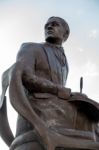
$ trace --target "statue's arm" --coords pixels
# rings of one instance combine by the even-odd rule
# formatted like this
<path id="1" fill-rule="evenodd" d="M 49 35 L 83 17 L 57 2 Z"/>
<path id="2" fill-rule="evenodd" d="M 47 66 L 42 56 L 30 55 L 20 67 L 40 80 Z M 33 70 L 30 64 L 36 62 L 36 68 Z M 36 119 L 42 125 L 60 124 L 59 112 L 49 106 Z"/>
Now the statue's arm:
<path id="1" fill-rule="evenodd" d="M 54 94 L 61 98 L 66 99 L 68 99 L 70 97 L 71 91 L 69 88 L 66 88 L 58 84 L 54 84 L 54 83 L 44 78 L 39 77 L 33 74 L 28 70 L 27 72 L 23 74 L 23 78 L 22 78 L 24 86 L 31 92 L 33 91 L 33 92 L 35 91 L 36 92 L 49 93 Z"/>
<path id="2" fill-rule="evenodd" d="M 39 50 L 40 48 L 39 46 L 32 43 L 33 44 L 29 43 L 23 43 L 21 47 L 19 52 L 18 53 L 17 58 L 17 62 L 21 63 L 20 64 L 20 67 L 24 69 L 21 69 L 23 73 L 22 74 L 22 81 L 24 85 L 30 92 L 34 91 L 41 92 L 46 92 L 57 95 L 58 96 L 62 98 L 63 98 L 67 99 L 70 96 L 71 90 L 69 89 L 54 83 L 44 78 L 36 76 L 35 73 L 35 67 L 36 59 L 38 59 Z M 33 59 L 32 60 L 32 66 L 30 66 L 30 61 L 31 55 Z"/>

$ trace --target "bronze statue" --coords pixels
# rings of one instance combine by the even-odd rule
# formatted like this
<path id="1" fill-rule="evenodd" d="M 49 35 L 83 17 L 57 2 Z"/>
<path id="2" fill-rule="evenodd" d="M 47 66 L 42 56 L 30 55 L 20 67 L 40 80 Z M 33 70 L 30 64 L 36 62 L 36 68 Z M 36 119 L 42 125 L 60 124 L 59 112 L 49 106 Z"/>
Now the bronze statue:
<path id="1" fill-rule="evenodd" d="M 63 42 L 67 40 L 70 31 L 68 25 L 64 19 L 57 17 L 50 17 L 44 27 L 45 31 L 45 43 L 23 43 L 18 53 L 16 61 L 8 70 L 3 73 L 2 80 L 2 92 L 0 104 L 0 135 L 10 148 L 10 150 L 64 150 L 99 150 L 99 134 L 98 130 L 99 112 L 99 104 L 94 101 L 90 99 L 85 95 L 81 93 L 72 93 L 70 89 L 63 86 L 65 86 L 68 74 L 68 63 L 62 45 Z M 12 105 L 18 113 L 17 127 L 16 132 L 16 136 L 14 137 L 10 129 L 9 124 L 7 119 L 6 104 L 6 99 L 5 94 L 9 84 L 9 90 L 10 100 Z"/>

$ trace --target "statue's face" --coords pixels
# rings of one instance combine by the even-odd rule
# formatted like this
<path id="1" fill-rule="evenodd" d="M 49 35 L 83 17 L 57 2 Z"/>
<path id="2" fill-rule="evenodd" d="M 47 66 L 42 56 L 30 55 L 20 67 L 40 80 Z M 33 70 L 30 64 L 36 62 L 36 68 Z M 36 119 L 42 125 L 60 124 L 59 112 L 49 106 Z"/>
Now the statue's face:
<path id="1" fill-rule="evenodd" d="M 62 43 L 64 40 L 64 29 L 59 19 L 54 18 L 50 18 L 52 19 L 49 19 L 45 25 L 45 37 L 46 41 L 53 43 L 62 44 Z"/>

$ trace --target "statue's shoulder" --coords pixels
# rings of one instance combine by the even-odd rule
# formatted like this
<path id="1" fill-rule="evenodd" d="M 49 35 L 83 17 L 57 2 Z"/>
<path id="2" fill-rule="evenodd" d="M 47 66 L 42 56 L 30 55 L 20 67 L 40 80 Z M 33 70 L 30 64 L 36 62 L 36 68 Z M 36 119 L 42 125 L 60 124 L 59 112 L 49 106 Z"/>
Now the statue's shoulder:
<path id="1" fill-rule="evenodd" d="M 35 53 L 35 54 L 41 51 L 42 49 L 42 43 L 38 43 L 29 42 L 25 43 L 22 43 L 17 55 L 17 57 L 25 55 L 28 55 L 32 53 L 32 54 Z"/>
<path id="2" fill-rule="evenodd" d="M 36 51 L 34 50 L 38 51 L 42 49 L 44 44 L 42 43 L 37 43 L 29 42 L 27 43 L 23 43 L 21 46 L 19 51 L 24 51 L 33 50 Z"/>
<path id="3" fill-rule="evenodd" d="M 41 47 L 42 44 L 40 43 L 26 42 L 28 43 L 22 43 L 20 50 L 21 49 L 26 48 L 30 48 Z"/>

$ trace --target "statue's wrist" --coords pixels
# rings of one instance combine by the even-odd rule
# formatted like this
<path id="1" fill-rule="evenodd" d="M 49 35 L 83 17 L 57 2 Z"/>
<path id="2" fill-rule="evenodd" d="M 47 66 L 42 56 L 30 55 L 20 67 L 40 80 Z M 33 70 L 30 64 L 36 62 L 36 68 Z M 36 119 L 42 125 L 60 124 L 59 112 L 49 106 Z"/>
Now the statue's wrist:
<path id="1" fill-rule="evenodd" d="M 64 99 L 68 99 L 70 97 L 71 93 L 71 89 L 69 88 L 62 87 L 58 87 L 57 94 L 58 97 Z"/>

